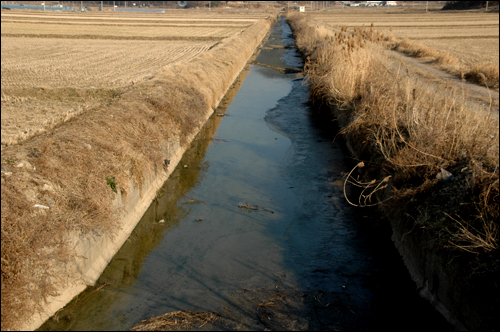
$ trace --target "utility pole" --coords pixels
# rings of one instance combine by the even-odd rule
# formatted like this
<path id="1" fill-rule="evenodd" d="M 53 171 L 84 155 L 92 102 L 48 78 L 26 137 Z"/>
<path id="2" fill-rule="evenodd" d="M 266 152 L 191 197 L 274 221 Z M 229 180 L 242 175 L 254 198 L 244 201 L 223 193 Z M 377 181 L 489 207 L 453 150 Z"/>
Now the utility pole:
<path id="1" fill-rule="evenodd" d="M 426 14 L 428 11 L 428 1 L 426 1 Z"/>
<path id="2" fill-rule="evenodd" d="M 488 11 L 488 1 L 486 1 L 486 7 L 485 11 Z"/>
<path id="3" fill-rule="evenodd" d="M 211 1 L 209 1 L 209 11 L 211 11 Z"/>

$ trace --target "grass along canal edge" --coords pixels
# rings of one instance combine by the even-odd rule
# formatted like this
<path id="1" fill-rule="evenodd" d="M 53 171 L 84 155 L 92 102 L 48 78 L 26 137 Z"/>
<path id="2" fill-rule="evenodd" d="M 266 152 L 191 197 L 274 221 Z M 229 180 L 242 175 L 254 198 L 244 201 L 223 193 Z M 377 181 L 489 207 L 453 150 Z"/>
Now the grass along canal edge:
<path id="1" fill-rule="evenodd" d="M 382 48 L 365 40 L 358 39 L 343 31 L 337 34 L 298 13 L 287 13 L 287 19 L 293 31 L 297 45 L 307 60 L 305 70 L 311 89 L 311 101 L 319 111 L 332 119 L 332 126 L 337 125 L 350 151 L 359 163 L 345 178 L 346 185 L 360 187 L 360 197 L 346 197 L 351 204 L 362 207 L 377 205 L 390 221 L 393 231 L 392 238 L 421 294 L 458 329 L 493 329 L 495 316 L 499 309 L 497 276 L 499 269 L 498 229 L 499 162 L 498 117 L 492 117 L 491 109 L 482 109 L 467 100 L 467 93 L 444 84 L 436 90 L 426 86 L 414 78 L 402 65 L 389 63 Z"/>

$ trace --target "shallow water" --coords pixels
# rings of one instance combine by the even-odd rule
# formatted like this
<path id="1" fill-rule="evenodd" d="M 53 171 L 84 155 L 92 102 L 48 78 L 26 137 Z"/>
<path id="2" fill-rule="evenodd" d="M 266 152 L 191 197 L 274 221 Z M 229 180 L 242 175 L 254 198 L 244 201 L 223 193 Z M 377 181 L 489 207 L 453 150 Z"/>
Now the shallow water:
<path id="1" fill-rule="evenodd" d="M 423 328 L 448 326 L 418 296 L 390 240 L 390 231 L 368 211 L 355 209 L 344 200 L 342 174 L 349 171 L 353 163 L 345 155 L 340 143 L 332 141 L 336 135 L 311 116 L 307 103 L 309 92 L 302 79 L 293 74 L 284 74 L 274 69 L 253 65 L 239 77 L 234 89 L 230 91 L 163 187 L 161 197 L 155 200 L 131 236 L 106 269 L 95 287 L 88 289 L 58 314 L 59 324 L 51 318 L 41 330 L 121 330 L 130 328 L 144 319 L 177 310 L 199 310 L 226 313 L 239 321 L 238 328 L 253 329 L 263 327 L 241 294 L 249 290 L 266 290 L 286 289 L 300 297 L 299 314 L 309 321 L 307 327 L 314 329 L 361 329 L 365 330 L 402 329 L 419 330 Z M 255 62 L 292 69 L 303 64 L 295 51 L 288 24 L 279 21 L 272 29 L 264 46 L 282 45 L 288 48 L 262 49 Z M 242 209 L 239 204 L 258 206 L 259 210 Z"/>

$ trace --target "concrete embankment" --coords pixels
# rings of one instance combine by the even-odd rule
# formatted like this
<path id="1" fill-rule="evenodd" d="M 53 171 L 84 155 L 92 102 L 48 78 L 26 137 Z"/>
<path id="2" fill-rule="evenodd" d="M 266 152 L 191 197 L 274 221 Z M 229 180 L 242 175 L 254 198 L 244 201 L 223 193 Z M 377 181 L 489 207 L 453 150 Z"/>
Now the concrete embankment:
<path id="1" fill-rule="evenodd" d="M 93 285 L 103 270 L 131 233 L 164 182 L 172 172 L 193 139 L 229 89 L 276 19 L 274 14 L 257 22 L 239 34 L 221 41 L 209 51 L 192 61 L 167 68 L 148 81 L 138 83 L 120 94 L 112 103 L 89 111 L 46 133 L 16 145 L 2 148 L 2 159 L 16 161 L 16 165 L 2 181 L 2 329 L 34 330 L 87 287 Z M 9 234 L 23 240 L 8 239 Z"/>
<path id="2" fill-rule="evenodd" d="M 464 241 L 459 243 L 457 233 L 461 232 L 453 222 L 460 218 L 464 224 L 479 220 L 476 209 L 478 196 L 488 198 L 489 194 L 483 195 L 475 184 L 475 161 L 482 157 L 465 144 L 462 150 L 467 150 L 467 156 L 444 155 L 435 147 L 436 138 L 425 141 L 429 152 L 423 152 L 422 144 L 412 160 L 398 159 L 399 164 L 393 162 L 398 149 L 418 150 L 406 142 L 415 127 L 406 126 L 398 110 L 412 110 L 414 118 L 418 115 L 410 101 L 406 104 L 396 102 L 398 91 L 388 89 L 392 94 L 384 95 L 377 87 L 387 81 L 400 83 L 395 72 L 381 80 L 373 68 L 375 63 L 370 63 L 368 70 L 363 72 L 365 60 L 352 72 L 344 71 L 344 75 L 335 75 L 354 62 L 359 54 L 366 54 L 367 44 L 357 47 L 351 35 L 333 34 L 324 27 L 314 24 L 299 16 L 293 16 L 290 23 L 302 52 L 309 58 L 305 69 L 311 83 L 311 100 L 317 107 L 318 111 L 333 121 L 331 126 L 340 129 L 345 142 L 353 157 L 361 162 L 351 179 L 364 190 L 359 196 L 359 205 L 377 205 L 392 227 L 392 238 L 421 296 L 425 298 L 458 330 L 493 330 L 495 313 L 498 308 L 498 285 L 496 280 L 498 273 L 498 247 L 493 246 L 499 235 L 491 235 L 492 247 L 477 249 Z M 383 121 L 362 122 L 374 115 L 377 104 L 368 104 L 371 99 L 385 99 L 389 116 Z M 481 172 L 490 174 L 490 189 L 498 185 L 498 170 L 492 152 L 492 167 L 485 167 Z M 352 77 L 360 78 L 352 84 L 351 97 L 343 99 L 342 91 L 331 92 L 335 88 L 341 90 L 341 82 L 349 82 Z M 345 61 L 327 62 L 328 53 L 315 52 L 322 47 L 332 53 L 336 50 L 346 55 Z M 395 137 L 398 139 L 389 153 L 386 142 Z M 445 180 L 439 169 L 446 169 L 454 176 Z M 392 135 L 385 129 L 392 126 L 400 134 Z M 412 100 L 417 100 L 416 91 L 425 89 L 420 86 L 413 90 Z M 430 131 L 431 126 L 422 125 L 423 131 Z M 432 163 L 427 158 L 431 156 L 440 162 Z M 489 221 L 493 231 L 497 229 L 494 222 Z M 436 93 L 427 95 L 427 101 L 433 98 Z M 439 132 L 444 132 L 445 126 L 441 124 Z M 486 206 L 481 213 L 488 214 Z M 468 205 L 469 211 L 460 209 Z M 335 72 L 330 68 L 342 68 Z M 489 129 L 483 128 L 485 136 Z"/>

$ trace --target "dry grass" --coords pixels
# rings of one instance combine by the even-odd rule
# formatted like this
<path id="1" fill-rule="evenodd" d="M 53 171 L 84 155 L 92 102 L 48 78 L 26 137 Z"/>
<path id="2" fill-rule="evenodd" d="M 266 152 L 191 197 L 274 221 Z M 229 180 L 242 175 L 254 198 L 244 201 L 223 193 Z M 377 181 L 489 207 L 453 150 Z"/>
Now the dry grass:
<path id="1" fill-rule="evenodd" d="M 499 69 L 498 65 L 494 65 L 490 63 L 478 63 L 471 66 L 462 74 L 465 79 L 490 88 L 498 90 L 499 88 Z"/>
<path id="2" fill-rule="evenodd" d="M 341 28 L 341 32 L 332 36 L 319 29 L 304 17 L 296 14 L 289 14 L 288 18 L 291 22 L 298 46 L 310 57 L 306 67 L 313 100 L 321 100 L 333 106 L 336 118 L 345 126 L 340 133 L 351 137 L 358 152 L 367 151 L 369 155 L 377 152 L 380 158 L 376 163 L 376 168 L 368 171 L 377 173 L 383 177 L 393 175 L 392 186 L 396 196 L 411 198 L 418 190 L 419 185 L 437 183 L 435 176 L 443 169 L 449 169 L 462 165 L 469 170 L 468 191 L 471 198 L 480 197 L 475 203 L 484 220 L 494 220 L 483 223 L 489 230 L 476 229 L 475 237 L 483 238 L 484 234 L 499 234 L 493 230 L 498 226 L 498 203 L 499 127 L 498 118 L 492 118 L 490 111 L 473 107 L 468 103 L 465 91 L 455 90 L 445 85 L 433 90 L 414 79 L 399 66 L 387 62 L 382 50 L 363 38 L 357 38 L 346 32 L 347 28 Z M 359 204 L 370 205 L 374 191 L 379 191 L 384 181 L 356 183 L 366 189 Z"/>
<path id="3" fill-rule="evenodd" d="M 456 222 L 458 230 L 457 232 L 450 232 L 452 237 L 450 242 L 452 247 L 459 248 L 471 253 L 491 252 L 498 249 L 499 232 L 499 228 L 498 224 L 492 221 L 488 221 L 484 218 L 480 217 L 478 221 L 481 224 L 478 230 L 465 221 L 460 221 L 448 215 L 447 216 L 451 219 Z"/>
<path id="4" fill-rule="evenodd" d="M 219 315 L 207 312 L 187 311 L 175 311 L 177 312 L 172 312 L 159 316 L 151 318 L 141 321 L 141 323 L 136 325 L 129 330 L 132 331 L 161 331 L 182 330 L 186 330 L 195 328 L 200 329 L 209 323 L 212 323 L 219 319 Z"/>
<path id="5" fill-rule="evenodd" d="M 309 13 L 308 16 L 325 24 L 337 33 L 342 26 L 351 27 L 355 30 L 365 26 L 375 25 L 375 31 L 389 47 L 415 57 L 422 57 L 430 59 L 440 68 L 459 77 L 464 77 L 472 82 L 498 90 L 498 67 L 498 30 L 499 24 L 498 15 L 481 12 L 469 13 L 436 11 L 424 14 L 423 13 L 403 12 L 399 9 L 366 9 L 359 10 L 335 10 L 323 13 L 319 12 Z"/>
<path id="6" fill-rule="evenodd" d="M 132 185 L 140 188 L 145 181 L 164 171 L 165 159 L 171 159 L 177 140 L 184 146 L 188 143 L 187 137 L 195 133 L 200 126 L 205 114 L 216 107 L 219 101 L 273 22 L 272 18 L 256 22 L 239 35 L 222 41 L 215 47 L 187 63 L 183 62 L 164 69 L 150 80 L 132 86 L 107 103 L 88 110 L 60 125 L 15 145 L 2 148 L 2 223 L 2 329 L 15 329 L 35 314 L 47 297 L 71 282 L 60 273 L 65 262 L 75 256 L 67 242 L 73 234 L 105 234 L 111 237 L 118 229 L 117 219 L 122 214 L 112 206 L 117 194 L 126 197 Z M 107 179 L 114 178 L 116 194 Z M 49 209 L 37 208 L 36 204 L 50 207 Z"/>

